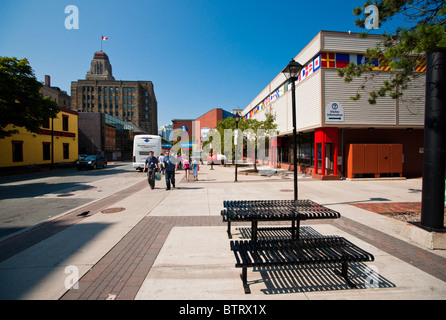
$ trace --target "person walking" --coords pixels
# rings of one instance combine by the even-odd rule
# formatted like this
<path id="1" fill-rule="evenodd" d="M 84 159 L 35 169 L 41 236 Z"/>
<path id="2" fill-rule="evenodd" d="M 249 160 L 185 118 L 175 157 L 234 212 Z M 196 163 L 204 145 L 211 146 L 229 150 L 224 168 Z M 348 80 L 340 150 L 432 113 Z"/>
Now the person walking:
<path id="1" fill-rule="evenodd" d="M 159 168 L 158 159 L 154 156 L 154 152 L 153 151 L 149 151 L 149 155 L 146 159 L 144 167 L 144 171 L 145 171 L 147 167 L 148 171 L 147 173 L 148 179 L 148 181 L 151 188 L 152 189 L 154 189 L 155 185 L 155 175 L 157 171 Z"/>
<path id="2" fill-rule="evenodd" d="M 180 153 L 177 155 L 177 170 L 181 170 L 182 168 L 182 157 Z"/>
<path id="3" fill-rule="evenodd" d="M 163 162 L 164 158 L 164 153 L 161 153 L 158 160 L 160 164 L 164 163 Z M 161 173 L 164 175 L 164 166 L 163 168 L 162 164 L 160 168 Z"/>
<path id="4" fill-rule="evenodd" d="M 193 163 L 192 161 L 192 166 L 194 181 L 198 181 L 198 176 L 199 166 L 198 162 L 194 157 Z"/>
<path id="5" fill-rule="evenodd" d="M 163 165 L 165 170 L 166 190 L 170 190 L 172 183 L 172 187 L 175 188 L 175 176 L 176 166 L 174 162 L 171 160 L 175 161 L 175 157 L 170 157 L 170 151 L 168 150 L 163 160 Z"/>
<path id="6" fill-rule="evenodd" d="M 189 182 L 190 170 L 190 159 L 189 155 L 184 155 L 183 158 L 183 168 L 185 171 L 185 177 L 187 182 Z"/>

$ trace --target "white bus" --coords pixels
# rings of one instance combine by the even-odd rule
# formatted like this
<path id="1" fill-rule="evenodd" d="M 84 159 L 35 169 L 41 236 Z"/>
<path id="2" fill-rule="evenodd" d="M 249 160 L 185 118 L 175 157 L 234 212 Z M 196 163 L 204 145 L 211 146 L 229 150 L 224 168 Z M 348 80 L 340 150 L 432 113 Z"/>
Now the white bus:
<path id="1" fill-rule="evenodd" d="M 142 171 L 144 167 L 145 161 L 149 154 L 149 151 L 153 151 L 155 157 L 159 158 L 161 151 L 161 137 L 156 135 L 137 135 L 134 137 L 133 154 L 133 168 Z"/>

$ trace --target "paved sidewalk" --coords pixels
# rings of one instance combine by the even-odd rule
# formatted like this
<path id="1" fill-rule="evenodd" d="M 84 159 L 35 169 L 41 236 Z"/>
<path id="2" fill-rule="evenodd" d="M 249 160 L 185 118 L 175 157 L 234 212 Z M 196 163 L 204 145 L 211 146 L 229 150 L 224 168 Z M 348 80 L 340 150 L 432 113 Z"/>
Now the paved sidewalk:
<path id="1" fill-rule="evenodd" d="M 248 270 L 248 278 L 252 293 L 245 296 L 240 278 L 240 269 L 234 268 L 235 260 L 229 248 L 226 226 L 221 220 L 220 212 L 223 200 L 292 199 L 293 179 L 287 172 L 271 176 L 243 175 L 241 168 L 238 175 L 239 182 L 234 183 L 234 168 L 215 166 L 212 172 L 208 166 L 200 166 L 199 182 L 187 181 L 183 179 L 184 171 L 177 172 L 177 188 L 166 192 L 164 181 L 157 181 L 156 189 L 150 190 L 142 173 L 140 182 L 105 199 L 87 205 L 92 214 L 83 218 L 76 216 L 83 208 L 0 243 L 0 299 L 45 299 L 80 300 L 185 299 L 221 299 L 225 300 L 264 299 L 439 299 L 444 300 L 446 296 L 446 250 L 428 250 L 400 235 L 405 223 L 353 205 L 357 204 L 421 202 L 421 180 L 331 181 L 318 181 L 306 176 L 299 176 L 299 198 L 312 200 L 340 212 L 342 219 L 302 222 L 303 232 L 342 236 L 376 256 L 374 262 L 353 264 L 350 273 L 359 289 L 351 289 L 333 273 L 332 267 L 266 269 Z M 234 240 L 249 237 L 249 224 L 233 223 Z M 374 287 L 370 289 L 370 279 L 374 279 Z M 259 236 L 278 236 L 276 233 Z"/>

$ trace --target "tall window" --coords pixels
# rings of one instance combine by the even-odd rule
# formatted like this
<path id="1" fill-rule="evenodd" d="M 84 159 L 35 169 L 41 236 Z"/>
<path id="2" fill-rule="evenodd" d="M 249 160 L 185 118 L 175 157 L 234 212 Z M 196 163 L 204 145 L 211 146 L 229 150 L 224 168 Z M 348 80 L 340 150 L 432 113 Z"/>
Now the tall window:
<path id="1" fill-rule="evenodd" d="M 12 141 L 12 148 L 13 162 L 23 162 L 23 141 L 14 141 L 16 140 Z"/>
<path id="2" fill-rule="evenodd" d="M 70 118 L 66 115 L 63 115 L 62 119 L 63 123 L 62 122 L 63 126 L 63 131 L 67 131 L 69 130 L 68 125 L 68 118 Z"/>
<path id="3" fill-rule="evenodd" d="M 63 143 L 63 158 L 65 159 L 69 159 L 69 144 L 67 143 Z"/>
<path id="4" fill-rule="evenodd" d="M 47 118 L 47 119 L 43 125 L 41 126 L 44 128 L 50 128 L 50 118 Z"/>
<path id="5" fill-rule="evenodd" d="M 51 143 L 47 142 L 43 142 L 43 160 L 51 160 L 51 153 L 50 149 L 51 147 Z"/>

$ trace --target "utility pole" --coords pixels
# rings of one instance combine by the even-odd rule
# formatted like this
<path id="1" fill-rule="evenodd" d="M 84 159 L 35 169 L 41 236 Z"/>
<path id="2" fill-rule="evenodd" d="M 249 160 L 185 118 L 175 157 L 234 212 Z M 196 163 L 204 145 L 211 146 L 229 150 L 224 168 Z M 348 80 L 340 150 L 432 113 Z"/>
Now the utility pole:
<path id="1" fill-rule="evenodd" d="M 423 178 L 422 189 L 422 199 L 421 226 L 431 230 L 443 229 L 444 221 L 445 172 L 446 121 L 446 50 L 427 53 L 426 86 L 425 113 L 424 141 Z"/>

